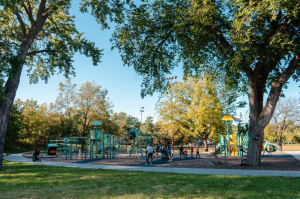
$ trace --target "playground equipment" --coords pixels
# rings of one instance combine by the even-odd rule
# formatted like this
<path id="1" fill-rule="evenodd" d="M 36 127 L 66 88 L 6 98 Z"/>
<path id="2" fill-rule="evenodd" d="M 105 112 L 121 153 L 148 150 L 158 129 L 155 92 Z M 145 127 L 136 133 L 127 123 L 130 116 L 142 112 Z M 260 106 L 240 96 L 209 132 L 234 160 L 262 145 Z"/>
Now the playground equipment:
<path id="1" fill-rule="evenodd" d="M 47 144 L 45 148 L 47 148 L 46 159 L 48 155 L 55 155 L 57 158 L 57 154 L 56 150 L 58 149 L 60 153 L 60 154 L 62 158 L 62 154 L 60 150 L 58 145 L 57 144 Z M 43 155 L 42 153 L 42 155 L 41 158 Z M 49 142 L 51 143 L 51 141 Z M 45 152 L 45 149 L 44 150 Z"/>
<path id="2" fill-rule="evenodd" d="M 249 139 L 248 132 L 243 136 L 240 132 L 240 123 L 243 121 L 239 119 L 232 116 L 226 115 L 221 119 L 227 122 L 227 135 L 223 135 L 219 134 L 219 142 L 218 146 L 215 142 L 215 149 L 214 153 L 216 158 L 219 151 L 221 158 L 222 156 L 226 157 L 230 157 L 231 155 L 244 156 L 245 153 L 247 153 L 248 147 L 248 143 Z M 231 121 L 235 121 L 238 125 L 238 133 L 235 135 L 230 135 L 229 132 L 229 126 L 228 122 Z"/>
<path id="3" fill-rule="evenodd" d="M 115 150 L 115 146 L 120 144 L 119 143 L 118 140 L 115 135 L 110 134 L 106 133 L 102 133 L 98 128 L 101 124 L 100 122 L 96 121 L 95 121 L 91 124 L 96 126 L 96 128 L 95 130 L 91 130 L 89 134 L 89 138 L 87 142 L 88 146 L 88 152 L 87 152 L 90 158 L 105 158 L 105 151 L 108 159 L 108 153 L 111 159 L 112 152 L 116 151 Z"/>
<path id="4" fill-rule="evenodd" d="M 136 128 L 132 128 L 132 130 L 131 128 L 123 139 L 118 146 L 118 147 L 113 154 L 111 158 L 111 159 L 114 158 L 114 157 L 116 153 L 120 148 L 122 144 L 128 136 L 132 135 L 133 139 L 133 143 L 131 149 L 127 151 L 124 151 L 123 155 L 120 157 L 118 158 L 120 158 L 127 153 L 129 153 L 129 158 L 133 152 L 136 158 L 137 157 L 139 158 L 138 154 L 138 150 L 140 152 L 143 159 L 145 159 L 143 153 L 142 147 L 141 147 L 139 139 L 145 139 L 145 149 L 147 148 L 147 144 L 150 144 L 150 142 L 146 139 L 153 138 L 155 137 L 147 136 L 147 134 L 144 135 L 140 129 Z M 137 147 L 135 146 L 135 142 L 137 143 Z"/>
<path id="5" fill-rule="evenodd" d="M 50 155 L 55 155 L 57 158 L 57 149 L 58 149 L 62 158 L 64 154 L 66 159 L 72 159 L 73 151 L 78 158 L 78 148 L 77 150 L 78 140 L 82 141 L 80 143 L 84 146 L 83 150 L 80 155 L 84 154 L 84 158 L 87 159 L 88 156 L 90 159 L 97 158 L 105 158 L 105 155 L 111 159 L 115 157 L 116 153 L 122 154 L 120 158 L 127 153 L 131 155 L 132 153 L 139 158 L 138 151 L 141 153 L 143 160 L 144 158 L 141 143 L 138 139 L 145 139 L 144 144 L 145 142 L 145 149 L 149 143 L 148 138 L 155 138 L 150 136 L 144 135 L 140 129 L 134 128 L 128 131 L 128 132 L 120 144 L 118 140 L 115 135 L 110 134 L 106 133 L 103 133 L 98 129 L 101 123 L 95 120 L 92 124 L 96 127 L 95 130 L 90 130 L 88 136 L 82 137 L 68 137 L 58 140 L 50 140 L 49 144 L 46 145 L 44 152 L 47 148 L 46 159 Z M 122 144 L 125 140 L 132 133 L 134 141 L 130 150 L 125 150 L 121 149 Z M 62 153 L 58 144 L 64 145 L 61 147 L 64 153 Z M 136 142 L 139 148 L 135 147 Z M 76 144 L 74 149 L 73 144 Z"/>
<path id="6" fill-rule="evenodd" d="M 279 151 L 283 154 L 283 153 L 276 145 L 272 144 L 267 141 L 266 140 L 265 145 L 262 145 L 263 156 L 265 152 L 275 152 L 278 150 Z M 270 150 L 271 148 L 271 151 Z"/>
<path id="7" fill-rule="evenodd" d="M 74 151 L 77 158 L 78 153 L 78 149 L 77 148 L 78 144 L 78 140 L 84 139 L 85 147 L 85 160 L 86 158 L 86 146 L 87 138 L 85 137 L 66 137 L 66 138 L 58 140 L 50 140 L 49 144 L 47 144 L 44 150 L 44 152 L 47 148 L 46 159 L 48 155 L 55 155 L 57 158 L 57 149 L 58 149 L 62 158 L 62 153 L 58 144 L 63 144 L 62 148 L 65 156 L 66 161 L 67 160 L 69 155 L 70 160 L 71 159 Z M 74 150 L 73 145 L 76 144 L 76 146 Z M 42 155 L 41 158 L 43 155 L 42 153 Z"/>
<path id="8" fill-rule="evenodd" d="M 240 129 L 239 127 L 241 120 L 238 119 L 232 116 L 226 115 L 221 119 L 227 122 L 227 135 L 223 135 L 219 134 L 219 142 L 218 146 L 215 142 L 215 149 L 214 153 L 216 158 L 219 151 L 221 158 L 224 154 L 224 157 L 230 157 L 231 155 L 244 156 L 248 151 L 248 146 L 249 138 L 248 131 L 244 136 L 240 133 Z M 234 121 L 238 123 L 238 132 L 236 135 L 232 134 L 231 136 L 229 133 L 228 121 Z M 274 152 L 278 150 L 283 154 L 281 150 L 276 146 L 266 141 L 265 145 L 262 145 L 263 156 L 264 155 L 265 151 L 269 152 L 270 145 L 272 147 L 272 151 L 270 152 Z"/>

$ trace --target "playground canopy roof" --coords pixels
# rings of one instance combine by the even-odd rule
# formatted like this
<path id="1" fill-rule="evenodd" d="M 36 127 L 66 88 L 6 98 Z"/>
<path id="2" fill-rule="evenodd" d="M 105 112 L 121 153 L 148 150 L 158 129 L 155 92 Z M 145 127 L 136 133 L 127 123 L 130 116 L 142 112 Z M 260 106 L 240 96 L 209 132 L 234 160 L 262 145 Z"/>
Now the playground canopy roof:
<path id="1" fill-rule="evenodd" d="M 48 144 L 48 147 L 55 147 L 59 148 L 60 147 L 56 144 Z"/>
<path id="2" fill-rule="evenodd" d="M 242 120 L 232 116 L 226 115 L 222 118 L 222 120 L 227 121 L 232 121 L 233 120 L 237 122 L 242 122 Z"/>
<path id="3" fill-rule="evenodd" d="M 102 124 L 98 121 L 95 121 L 91 124 L 93 125 L 97 125 L 97 126 Z"/>

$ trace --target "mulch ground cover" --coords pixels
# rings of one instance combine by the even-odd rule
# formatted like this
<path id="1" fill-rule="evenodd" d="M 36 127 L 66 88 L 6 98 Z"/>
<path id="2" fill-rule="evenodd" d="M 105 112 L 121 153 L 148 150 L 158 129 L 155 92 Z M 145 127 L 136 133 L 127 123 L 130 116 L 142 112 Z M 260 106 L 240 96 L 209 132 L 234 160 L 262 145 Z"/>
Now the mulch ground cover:
<path id="1" fill-rule="evenodd" d="M 116 158 L 112 159 L 86 159 L 74 156 L 73 155 L 72 159 L 65 160 L 65 158 L 57 157 L 53 158 L 53 157 L 48 158 L 42 157 L 41 160 L 44 161 L 49 161 L 75 163 L 95 164 L 110 165 L 142 166 L 163 167 L 191 168 L 198 168 L 221 169 L 236 169 L 259 170 L 281 170 L 300 171 L 300 161 L 293 157 L 276 157 L 281 154 L 275 153 L 273 154 L 267 156 L 269 157 L 262 157 L 261 162 L 261 166 L 257 167 L 247 166 L 241 166 L 241 160 L 244 158 L 240 157 L 234 156 L 226 158 L 218 156 L 216 160 L 214 156 L 209 156 L 206 154 L 200 154 L 202 158 L 192 158 L 180 159 L 178 155 L 174 155 L 173 161 L 169 162 L 160 159 L 160 156 L 154 156 L 152 165 L 149 164 L 145 165 L 145 161 L 140 156 L 140 159 L 133 157 L 124 156 L 120 159 Z M 220 165 L 210 166 L 213 161 L 217 160 L 223 164 Z M 23 156 L 27 158 L 32 158 L 32 154 L 24 154 Z"/>

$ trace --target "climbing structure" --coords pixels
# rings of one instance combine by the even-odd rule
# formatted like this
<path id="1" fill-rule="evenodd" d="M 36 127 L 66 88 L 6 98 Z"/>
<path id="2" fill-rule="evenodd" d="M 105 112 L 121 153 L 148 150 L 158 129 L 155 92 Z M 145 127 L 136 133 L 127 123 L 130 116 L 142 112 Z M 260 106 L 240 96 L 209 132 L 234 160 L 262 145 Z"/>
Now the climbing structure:
<path id="1" fill-rule="evenodd" d="M 227 133 L 228 134 L 224 135 L 219 134 L 219 143 L 217 146 L 215 143 L 215 155 L 216 157 L 218 152 L 221 156 L 227 157 L 230 157 L 231 155 L 244 156 L 245 153 L 247 153 L 248 147 L 248 141 L 249 139 L 248 132 L 243 136 L 240 132 L 239 127 L 241 120 L 238 119 L 232 116 L 226 115 L 221 119 L 227 122 Z M 238 133 L 235 135 L 230 135 L 229 132 L 228 121 L 234 121 L 239 124 L 238 125 Z"/>
<path id="2" fill-rule="evenodd" d="M 98 130 L 98 125 L 101 125 L 101 123 L 99 122 L 100 124 L 99 123 L 96 127 L 96 130 L 90 130 L 89 134 L 89 138 L 87 142 L 88 146 L 88 154 L 90 158 L 105 158 L 105 155 L 110 158 L 111 158 L 112 152 L 113 154 L 115 147 L 119 145 L 119 143 L 115 135 L 110 134 L 101 132 L 102 131 Z"/>
<path id="3" fill-rule="evenodd" d="M 128 138 L 132 140 L 133 140 L 131 147 L 128 151 L 124 149 L 124 153 L 119 158 L 126 154 L 129 154 L 129 158 L 132 154 L 133 152 L 134 156 L 139 158 L 139 156 L 138 154 L 140 153 L 142 158 L 145 159 L 143 154 L 142 145 L 144 141 L 145 146 L 146 149 L 148 143 L 149 145 L 150 143 L 148 139 L 153 138 L 155 137 L 147 136 L 147 134 L 143 134 L 141 130 L 137 128 L 131 128 L 126 135 L 119 144 L 117 148 L 111 158 L 111 159 L 114 158 L 115 154 L 119 151 L 124 141 Z M 141 140 L 145 139 L 142 142 Z"/>

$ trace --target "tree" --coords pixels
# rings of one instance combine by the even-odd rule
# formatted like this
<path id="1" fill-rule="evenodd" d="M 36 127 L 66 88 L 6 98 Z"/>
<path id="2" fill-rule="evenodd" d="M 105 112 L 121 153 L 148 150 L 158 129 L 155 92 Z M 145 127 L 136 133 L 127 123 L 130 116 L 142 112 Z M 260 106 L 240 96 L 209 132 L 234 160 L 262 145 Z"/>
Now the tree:
<path id="1" fill-rule="evenodd" d="M 16 104 L 17 103 L 21 111 L 23 124 L 23 134 L 22 136 L 25 140 L 25 144 L 26 146 L 26 141 L 27 139 L 36 138 L 39 136 L 37 135 L 33 135 L 39 130 L 39 126 L 43 121 L 42 115 L 39 115 L 38 112 L 39 105 L 38 105 L 36 100 L 35 102 L 32 98 L 31 100 L 27 100 L 24 102 L 17 100 Z"/>
<path id="2" fill-rule="evenodd" d="M 230 105 L 224 96 L 228 98 L 228 94 L 223 93 L 221 87 L 217 84 L 205 78 L 201 78 L 201 80 L 194 78 L 190 78 L 185 82 L 179 82 L 172 87 L 174 103 L 170 103 L 169 94 L 166 95 L 158 110 L 159 116 L 164 123 L 176 124 L 177 128 L 177 132 L 180 131 L 190 140 L 197 137 L 204 141 L 205 149 L 208 152 L 207 139 L 210 137 L 214 137 L 216 132 L 218 132 L 224 128 L 224 123 L 221 119 L 223 115 L 228 114 L 226 111 L 231 110 L 233 112 L 235 108 L 234 104 Z M 180 134 L 176 137 L 183 139 Z"/>
<path id="3" fill-rule="evenodd" d="M 97 48 L 94 43 L 89 41 L 83 37 L 83 33 L 79 33 L 74 24 L 74 16 L 70 15 L 69 10 L 72 4 L 71 0 L 0 0 L 0 63 L 1 72 L 0 83 L 0 152 L 0 170 L 2 170 L 3 151 L 8 123 L 12 105 L 18 88 L 21 74 L 24 65 L 28 66 L 28 74 L 32 83 L 37 83 L 39 78 L 47 82 L 50 76 L 57 72 L 63 73 L 67 77 L 75 74 L 72 64 L 74 54 L 78 52 L 88 57 L 91 57 L 94 65 L 98 64 L 102 55 L 102 51 Z M 108 28 L 107 15 L 110 20 L 119 23 L 123 22 L 123 16 L 121 6 L 124 2 L 118 1 L 111 2 L 104 0 L 81 0 L 80 11 L 85 12 L 91 11 L 97 17 L 97 22 L 102 24 L 102 28 Z"/>
<path id="4" fill-rule="evenodd" d="M 274 132 L 275 136 L 276 136 L 277 144 L 282 151 L 282 148 L 283 134 L 286 133 L 290 126 L 291 127 L 297 124 L 300 120 L 300 111 L 297 107 L 297 105 L 300 105 L 300 99 L 291 97 L 287 99 L 280 98 L 278 102 L 277 106 L 275 110 L 271 121 L 273 125 L 271 127 Z"/>
<path id="5" fill-rule="evenodd" d="M 103 123 L 102 119 L 106 119 L 111 117 L 109 116 L 112 115 L 112 108 L 113 106 L 107 97 L 108 91 L 105 89 L 101 89 L 101 86 L 96 85 L 94 81 L 92 82 L 87 82 L 84 84 L 82 84 L 80 88 L 76 94 L 76 99 L 74 102 L 74 108 L 76 109 L 77 115 L 79 115 L 80 120 L 80 124 L 81 136 L 83 137 L 87 135 L 89 129 L 92 129 L 92 122 L 96 120 L 98 120 Z M 102 125 L 99 127 L 102 128 Z"/>
<path id="6" fill-rule="evenodd" d="M 10 115 L 9 123 L 7 129 L 7 134 L 5 142 L 5 148 L 11 148 L 15 146 L 16 141 L 18 141 L 20 137 L 20 133 L 22 129 L 23 125 L 21 118 L 21 112 L 15 104 L 12 107 Z"/>
<path id="7" fill-rule="evenodd" d="M 278 100 L 290 77 L 298 82 L 300 74 L 300 36 L 299 32 L 300 24 L 299 16 L 300 12 L 300 1 L 271 0 L 253 1 L 239 1 L 235 0 L 223 1 L 217 0 L 213 1 L 199 0 L 153 0 L 142 3 L 126 15 L 128 23 L 120 24 L 113 35 L 114 48 L 119 48 L 124 65 L 133 66 L 138 75 L 142 75 L 143 79 L 141 95 L 145 96 L 156 91 L 162 92 L 166 90 L 166 74 L 170 74 L 178 63 L 182 63 L 185 77 L 196 75 L 205 72 L 209 75 L 216 77 L 215 70 L 225 74 L 224 83 L 238 92 L 248 95 L 250 108 L 249 143 L 247 162 L 252 166 L 259 166 L 261 162 L 261 147 L 264 134 L 264 129 L 270 122 Z M 264 101 L 264 93 L 268 93 L 267 101 Z"/>
<path id="8" fill-rule="evenodd" d="M 145 121 L 142 125 L 141 130 L 143 133 L 147 133 L 147 135 L 152 136 L 153 136 L 153 135 L 155 131 L 155 127 L 153 121 L 153 117 L 149 116 L 148 116 Z"/>

